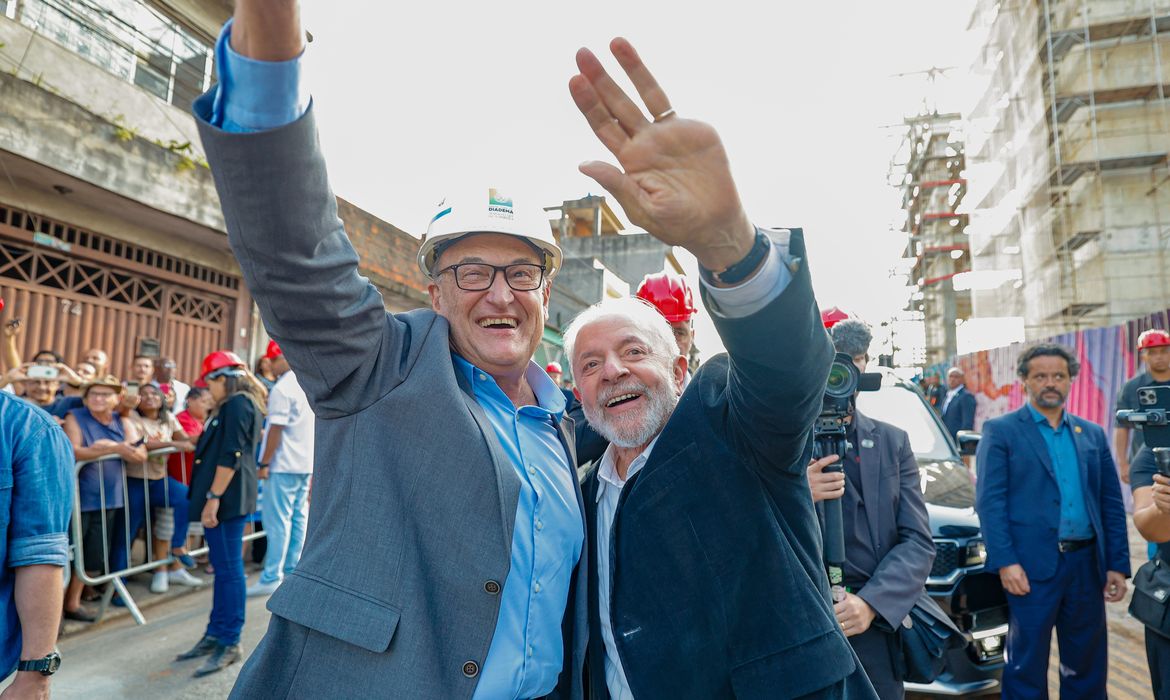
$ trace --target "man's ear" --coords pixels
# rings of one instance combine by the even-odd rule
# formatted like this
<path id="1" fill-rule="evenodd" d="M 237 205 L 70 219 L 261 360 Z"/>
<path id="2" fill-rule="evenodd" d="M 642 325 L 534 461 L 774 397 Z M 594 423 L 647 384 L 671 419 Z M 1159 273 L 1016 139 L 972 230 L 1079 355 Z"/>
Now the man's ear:
<path id="1" fill-rule="evenodd" d="M 572 393 L 579 403 L 582 401 L 581 393 L 575 384 L 572 389 Z"/>
<path id="2" fill-rule="evenodd" d="M 437 313 L 441 313 L 440 295 L 441 293 L 438 284 L 432 281 L 428 285 L 427 289 L 430 296 L 433 311 Z"/>
<path id="3" fill-rule="evenodd" d="M 688 364 L 687 358 L 682 355 L 677 355 L 672 365 L 673 377 L 675 383 L 676 395 L 681 395 L 684 379 L 686 375 Z"/>

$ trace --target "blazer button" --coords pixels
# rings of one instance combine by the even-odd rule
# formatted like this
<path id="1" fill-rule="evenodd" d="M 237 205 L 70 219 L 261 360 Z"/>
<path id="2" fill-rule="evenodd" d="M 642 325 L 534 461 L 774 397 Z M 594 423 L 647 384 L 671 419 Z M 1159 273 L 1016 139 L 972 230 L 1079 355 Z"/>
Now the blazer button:
<path id="1" fill-rule="evenodd" d="M 194 459 L 194 464 L 200 464 L 202 460 L 200 459 L 196 459 L 195 461 Z"/>
<path id="2" fill-rule="evenodd" d="M 494 595 L 500 593 L 501 588 L 499 582 L 492 580 L 488 580 L 490 581 L 485 582 L 483 587 L 485 592 L 489 594 Z"/>
<path id="3" fill-rule="evenodd" d="M 467 661 L 463 666 L 462 670 L 464 677 L 472 678 L 478 675 L 479 671 L 479 667 L 477 663 L 473 661 Z"/>

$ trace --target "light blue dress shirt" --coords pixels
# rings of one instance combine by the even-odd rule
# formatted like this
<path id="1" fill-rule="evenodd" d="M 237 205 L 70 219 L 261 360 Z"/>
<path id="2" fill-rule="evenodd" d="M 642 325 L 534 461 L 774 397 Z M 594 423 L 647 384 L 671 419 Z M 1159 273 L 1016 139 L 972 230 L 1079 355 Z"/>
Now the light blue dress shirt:
<path id="1" fill-rule="evenodd" d="M 563 394 L 537 364 L 531 362 L 525 375 L 540 405 L 516 408 L 491 376 L 453 353 L 454 368 L 465 375 L 472 387 L 474 396 L 487 415 L 505 455 L 519 477 L 520 490 L 514 526 L 509 574 L 504 584 L 498 621 L 474 698 L 536 698 L 552 692 L 563 665 L 562 622 L 572 575 L 584 545 L 584 524 L 576 496 L 575 475 L 556 429 L 567 405 Z"/>
<path id="2" fill-rule="evenodd" d="M 1063 412 L 1057 428 L 1053 429 L 1045 416 L 1028 403 L 1028 408 L 1045 442 L 1055 474 L 1060 495 L 1059 540 L 1087 540 L 1095 536 L 1087 509 L 1081 475 L 1081 467 L 1074 440 L 1073 432 L 1076 428 L 1072 425 L 1067 412 Z"/>
<path id="3" fill-rule="evenodd" d="M 453 354 L 454 369 L 465 374 L 521 484 L 514 527 L 509 574 L 503 586 L 498 620 L 473 698 L 535 698 L 552 692 L 563 666 L 562 624 L 573 572 L 583 550 L 584 525 L 576 494 L 575 475 L 560 439 L 557 427 L 567 406 L 564 396 L 538 365 L 531 364 L 526 375 L 540 405 L 516 409 L 491 376 Z M 261 62 L 242 57 L 230 48 L 230 20 L 222 31 L 215 50 L 220 80 L 215 93 L 211 123 L 230 132 L 248 132 L 276 128 L 301 118 L 311 102 L 301 83 L 300 58 L 284 62 Z"/>

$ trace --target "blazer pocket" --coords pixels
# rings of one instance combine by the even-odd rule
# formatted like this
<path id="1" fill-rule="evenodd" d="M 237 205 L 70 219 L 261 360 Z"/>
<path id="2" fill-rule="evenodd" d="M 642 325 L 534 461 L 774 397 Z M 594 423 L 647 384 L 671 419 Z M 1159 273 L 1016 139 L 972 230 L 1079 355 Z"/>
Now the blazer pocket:
<path id="1" fill-rule="evenodd" d="M 797 698 L 822 690 L 843 680 L 856 670 L 856 662 L 848 644 L 838 632 L 832 631 L 804 641 L 777 652 L 734 667 L 731 672 L 731 681 L 736 699 L 747 699 Z"/>
<path id="2" fill-rule="evenodd" d="M 375 653 L 386 652 L 393 638 L 401 615 L 399 611 L 366 595 L 301 572 L 292 572 L 269 600 L 266 606 L 270 612 L 297 624 Z"/>

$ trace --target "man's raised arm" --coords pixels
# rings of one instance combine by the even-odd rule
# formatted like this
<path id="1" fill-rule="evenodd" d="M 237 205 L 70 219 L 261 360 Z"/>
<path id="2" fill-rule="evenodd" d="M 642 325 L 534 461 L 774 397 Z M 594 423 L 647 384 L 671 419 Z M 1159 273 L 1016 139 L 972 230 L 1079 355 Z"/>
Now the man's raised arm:
<path id="1" fill-rule="evenodd" d="M 225 27 L 215 50 L 221 83 L 195 102 L 198 125 L 223 208 L 230 243 L 268 331 L 286 351 L 319 416 L 328 417 L 355 412 L 386 393 L 401 380 L 403 325 L 385 312 L 380 293 L 358 271 L 358 257 L 341 224 L 319 145 L 312 110 L 300 84 L 299 63 L 304 44 L 298 6 L 294 0 L 238 0 L 234 20 Z"/>
<path id="2" fill-rule="evenodd" d="M 765 235 L 752 225 L 742 205 L 719 136 L 710 125 L 678 116 L 667 96 L 628 41 L 619 38 L 610 43 L 611 51 L 639 93 L 651 120 L 609 76 L 594 54 L 583 48 L 576 54 L 579 73 L 568 83 L 574 101 L 600 141 L 616 158 L 620 167 L 592 160 L 579 168 L 616 197 L 629 219 L 666 244 L 682 246 L 695 255 L 704 273 L 703 295 L 731 357 L 731 420 L 739 424 L 734 431 L 764 463 L 804 471 L 798 457 L 804 451 L 806 433 L 817 411 L 832 355 L 831 343 L 820 322 L 806 266 L 803 239 L 798 231 L 776 244 L 761 238 Z"/>

